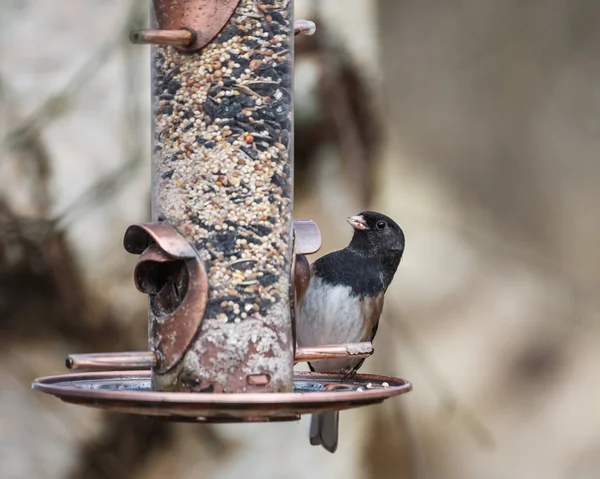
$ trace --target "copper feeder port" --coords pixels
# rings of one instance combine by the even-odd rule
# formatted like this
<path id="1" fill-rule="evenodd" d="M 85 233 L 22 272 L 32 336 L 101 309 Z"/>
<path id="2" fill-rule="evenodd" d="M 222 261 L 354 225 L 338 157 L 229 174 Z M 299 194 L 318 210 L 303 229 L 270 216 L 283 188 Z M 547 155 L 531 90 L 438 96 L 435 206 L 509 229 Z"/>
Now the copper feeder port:
<path id="1" fill-rule="evenodd" d="M 150 223 L 152 224 L 130 226 L 125 233 L 124 242 L 125 249 L 131 253 L 140 255 L 134 273 L 134 279 L 137 289 L 149 295 L 149 307 L 152 320 L 150 333 L 154 346 L 153 353 L 162 359 L 153 366 L 156 371 L 163 372 L 170 370 L 179 362 L 199 328 L 206 308 L 208 293 L 208 280 L 204 266 L 197 253 L 173 227 L 163 223 Z"/>
<path id="2" fill-rule="evenodd" d="M 240 0 L 153 0 L 153 11 L 155 15 L 153 22 L 160 30 L 149 30 L 139 36 L 141 31 L 132 32 L 134 43 L 146 43 L 160 45 L 172 45 L 183 51 L 190 52 L 198 51 L 210 43 L 218 34 L 228 22 L 238 5 Z M 185 34 L 181 30 L 187 30 L 191 37 Z M 164 43 L 168 41 L 178 43 Z M 145 41 L 134 41 L 140 39 Z"/>

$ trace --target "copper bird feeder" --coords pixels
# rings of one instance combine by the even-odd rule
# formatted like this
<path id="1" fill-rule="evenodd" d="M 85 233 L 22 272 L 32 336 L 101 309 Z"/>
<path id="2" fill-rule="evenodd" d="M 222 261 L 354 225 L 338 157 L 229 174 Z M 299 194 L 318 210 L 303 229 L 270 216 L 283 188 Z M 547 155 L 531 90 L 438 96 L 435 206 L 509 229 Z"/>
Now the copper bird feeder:
<path id="1" fill-rule="evenodd" d="M 153 116 L 152 223 L 129 226 L 124 237 L 125 251 L 139 256 L 134 272 L 135 287 L 149 297 L 149 351 L 68 355 L 66 365 L 72 373 L 35 379 L 31 387 L 71 403 L 173 421 L 220 422 L 295 421 L 302 414 L 370 405 L 412 390 L 410 382 L 397 378 L 360 374 L 348 379 L 341 374 L 293 373 L 294 363 L 352 356 L 364 358 L 374 353 L 370 343 L 297 348 L 295 342 L 295 311 L 297 298 L 301 298 L 311 276 L 307 256 L 317 252 L 322 244 L 319 229 L 311 220 L 293 220 L 292 75 L 294 35 L 315 33 L 313 22 L 292 20 L 293 1 L 257 0 L 153 0 L 153 29 L 134 31 L 130 37 L 134 43 L 151 44 Z"/>

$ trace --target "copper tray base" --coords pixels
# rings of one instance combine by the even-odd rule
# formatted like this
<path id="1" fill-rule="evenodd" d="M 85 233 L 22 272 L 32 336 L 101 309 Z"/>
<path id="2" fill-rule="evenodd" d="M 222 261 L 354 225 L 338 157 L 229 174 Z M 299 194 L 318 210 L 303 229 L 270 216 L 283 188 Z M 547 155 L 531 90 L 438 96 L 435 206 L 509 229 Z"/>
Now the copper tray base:
<path id="1" fill-rule="evenodd" d="M 299 420 L 300 415 L 330 410 L 341 410 L 380 403 L 387 398 L 411 391 L 413 386 L 407 380 L 376 375 L 357 374 L 352 379 L 345 379 L 342 375 L 304 372 L 295 372 L 294 377 L 294 393 L 260 393 L 232 394 L 157 392 L 151 390 L 150 371 L 104 371 L 48 376 L 36 379 L 32 384 L 32 389 L 53 395 L 68 403 L 99 408 L 121 413 L 135 414 L 163 420 L 206 423 L 239 422 L 271 422 Z"/>

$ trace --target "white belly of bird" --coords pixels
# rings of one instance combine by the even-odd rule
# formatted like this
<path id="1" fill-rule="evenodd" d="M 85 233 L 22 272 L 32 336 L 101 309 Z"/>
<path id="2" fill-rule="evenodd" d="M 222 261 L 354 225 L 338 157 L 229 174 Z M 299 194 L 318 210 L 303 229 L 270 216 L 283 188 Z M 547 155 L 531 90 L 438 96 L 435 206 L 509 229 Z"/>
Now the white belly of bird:
<path id="1" fill-rule="evenodd" d="M 312 346 L 328 344 L 341 344 L 361 341 L 364 333 L 363 326 L 363 319 L 358 298 L 351 296 L 351 288 L 344 286 L 331 286 L 323 283 L 320 278 L 313 277 L 306 292 L 298 313 L 296 326 L 298 346 Z M 316 371 L 326 371 L 335 372 L 358 363 L 358 359 L 344 359 L 340 360 L 330 360 L 311 363 Z"/>

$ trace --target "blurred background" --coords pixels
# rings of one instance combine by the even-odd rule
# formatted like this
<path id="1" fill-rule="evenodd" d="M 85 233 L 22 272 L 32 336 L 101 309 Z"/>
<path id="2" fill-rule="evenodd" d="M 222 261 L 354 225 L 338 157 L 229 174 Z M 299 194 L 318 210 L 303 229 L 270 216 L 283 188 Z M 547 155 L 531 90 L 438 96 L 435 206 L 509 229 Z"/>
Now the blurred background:
<path id="1" fill-rule="evenodd" d="M 373 356 L 362 370 L 411 379 L 415 391 L 380 405 L 342 413 L 341 444 L 335 456 L 308 445 L 306 417 L 298 424 L 206 426 L 161 423 L 71 406 L 29 389 L 32 378 L 63 372 L 66 353 L 135 350 L 146 348 L 146 298 L 132 286 L 134 258 L 121 248 L 126 226 L 149 218 L 149 48 L 128 44 L 127 31 L 147 25 L 149 0 L 3 0 L 0 6 L 0 477 L 4 479 L 127 479 L 192 478 L 499 479 L 511 478 L 584 479 L 600 478 L 599 286 L 600 202 L 600 2 L 592 0 L 318 0 L 296 0 L 296 16 L 317 21 L 317 35 L 296 40 L 296 218 L 310 218 L 318 222 L 324 238 L 321 254 L 344 246 L 352 234 L 344 218 L 369 207 L 390 214 L 406 231 L 408 249 L 389 293 Z"/>

